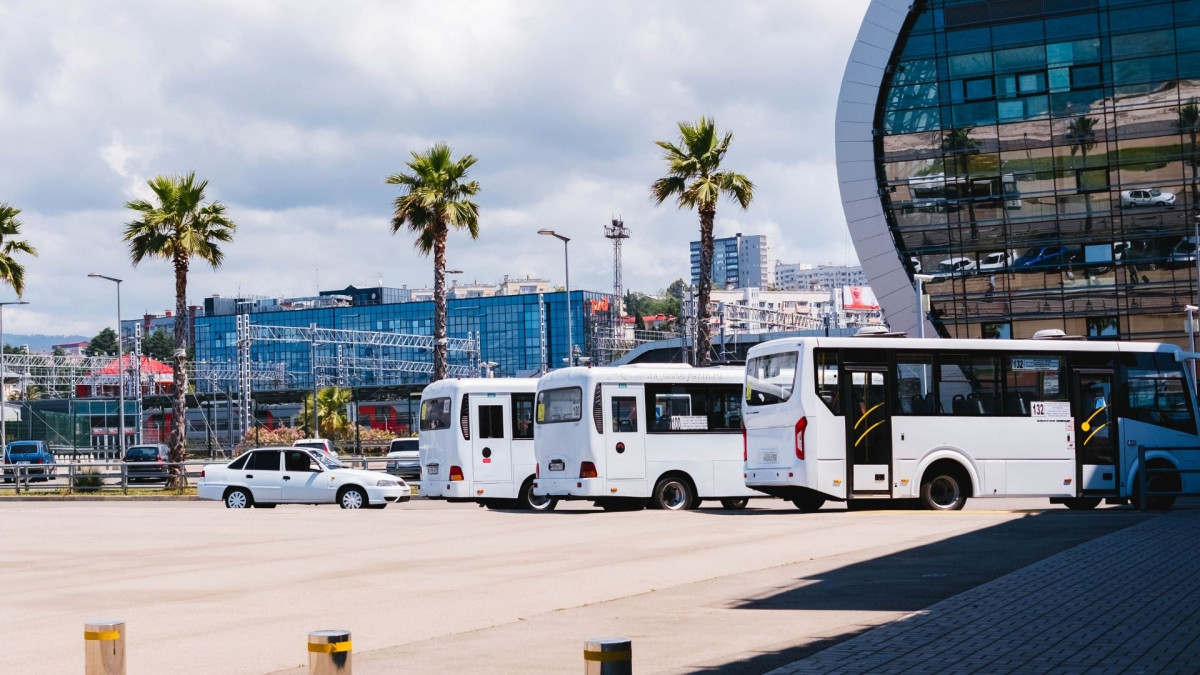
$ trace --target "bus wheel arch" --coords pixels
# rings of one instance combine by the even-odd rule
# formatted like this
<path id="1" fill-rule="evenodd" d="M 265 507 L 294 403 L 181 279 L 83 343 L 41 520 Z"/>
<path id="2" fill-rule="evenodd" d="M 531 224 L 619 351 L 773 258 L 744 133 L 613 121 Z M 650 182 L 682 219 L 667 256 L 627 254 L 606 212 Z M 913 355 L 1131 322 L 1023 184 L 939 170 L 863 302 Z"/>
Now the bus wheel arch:
<path id="1" fill-rule="evenodd" d="M 1182 476 L 1176 471 L 1171 473 L 1153 475 L 1149 476 L 1149 488 L 1151 492 L 1160 490 L 1177 492 L 1182 491 Z M 1146 502 L 1147 508 L 1151 510 L 1168 510 L 1174 505 L 1175 495 L 1148 495 Z M 1171 459 L 1161 456 L 1157 456 L 1146 459 L 1146 468 L 1151 469 L 1167 469 L 1178 470 L 1177 466 Z M 1141 484 L 1140 467 L 1133 475 L 1132 501 L 1135 508 L 1141 508 L 1140 489 Z"/>
<path id="2" fill-rule="evenodd" d="M 942 458 L 931 463 L 921 474 L 919 499 L 926 509 L 944 511 L 961 510 L 969 497 L 973 496 L 973 483 L 969 470 L 958 459 Z"/>
<path id="3" fill-rule="evenodd" d="M 655 508 L 660 508 L 666 510 L 690 510 L 696 508 L 700 502 L 695 483 L 687 473 L 682 471 L 670 471 L 661 475 L 655 483 L 651 498 L 651 502 Z"/>
<path id="4" fill-rule="evenodd" d="M 535 477 L 531 474 L 523 483 L 518 494 L 517 503 L 518 507 L 525 510 L 536 511 L 553 511 L 557 505 L 558 500 L 548 495 L 540 497 L 533 494 L 532 489 Z"/>

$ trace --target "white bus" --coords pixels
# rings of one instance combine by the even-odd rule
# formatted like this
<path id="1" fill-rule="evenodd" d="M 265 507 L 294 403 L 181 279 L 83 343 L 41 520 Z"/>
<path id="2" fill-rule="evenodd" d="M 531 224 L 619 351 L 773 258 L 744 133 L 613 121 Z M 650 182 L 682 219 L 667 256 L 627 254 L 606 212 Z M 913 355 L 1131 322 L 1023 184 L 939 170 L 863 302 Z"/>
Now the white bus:
<path id="1" fill-rule="evenodd" d="M 758 345 L 749 350 L 743 408 L 746 425 L 746 485 L 795 503 L 802 510 L 817 510 L 826 500 L 917 499 L 928 509 L 960 510 L 968 497 L 1044 496 L 1075 509 L 1093 508 L 1103 500 L 1119 504 L 1137 496 L 1138 446 L 1171 447 L 1198 445 L 1196 403 L 1181 351 L 1175 346 L 1149 343 L 1046 340 L 935 340 L 855 337 L 782 339 Z M 1190 469 L 1196 464 L 1195 454 L 1148 450 L 1146 465 L 1151 468 Z M 1180 490 L 1189 474 L 1154 474 L 1149 492 Z M 1149 495 L 1151 507 L 1169 508 L 1174 497 Z"/>
<path id="2" fill-rule="evenodd" d="M 539 465 L 534 493 L 563 499 L 590 500 L 605 510 L 637 509 L 646 505 L 673 510 L 697 508 L 703 499 L 718 499 L 725 508 L 744 509 L 748 497 L 760 494 L 746 488 L 742 474 L 741 420 L 740 399 L 744 372 L 742 368 L 720 367 L 694 368 L 684 365 L 633 365 L 620 367 L 566 368 L 542 376 L 537 389 L 535 454 Z"/>
<path id="3" fill-rule="evenodd" d="M 419 427 L 419 451 L 421 467 L 421 495 L 451 501 L 472 501 L 491 508 L 518 508 L 552 510 L 557 500 L 533 495 L 531 489 L 535 473 L 533 411 L 537 381 L 532 379 L 483 378 L 477 379 L 446 379 L 428 385 L 422 392 Z"/>

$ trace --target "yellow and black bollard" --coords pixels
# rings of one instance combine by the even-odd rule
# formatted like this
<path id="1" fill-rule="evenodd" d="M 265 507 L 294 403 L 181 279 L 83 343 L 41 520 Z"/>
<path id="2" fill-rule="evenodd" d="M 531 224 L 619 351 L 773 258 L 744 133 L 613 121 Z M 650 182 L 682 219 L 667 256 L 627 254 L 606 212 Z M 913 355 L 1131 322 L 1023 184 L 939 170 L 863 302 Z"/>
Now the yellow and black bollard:
<path id="1" fill-rule="evenodd" d="M 349 675 L 352 671 L 351 652 L 352 648 L 351 635 L 350 631 L 340 630 L 311 631 L 308 635 L 308 659 L 310 675 Z"/>
<path id="2" fill-rule="evenodd" d="M 85 646 L 85 675 L 126 675 L 125 626 L 124 621 L 90 621 L 85 624 L 84 634 Z"/>
<path id="3" fill-rule="evenodd" d="M 597 638 L 586 640 L 584 649 L 585 675 L 632 675 L 632 660 L 631 640 L 624 638 Z"/>

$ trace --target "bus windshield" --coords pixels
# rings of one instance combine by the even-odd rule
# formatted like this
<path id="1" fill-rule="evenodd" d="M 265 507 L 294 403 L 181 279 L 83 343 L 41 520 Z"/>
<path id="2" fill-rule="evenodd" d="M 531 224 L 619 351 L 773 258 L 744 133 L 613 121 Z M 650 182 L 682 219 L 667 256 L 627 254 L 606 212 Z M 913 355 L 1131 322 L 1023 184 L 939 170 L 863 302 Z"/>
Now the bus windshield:
<path id="1" fill-rule="evenodd" d="M 753 406 L 770 405 L 788 401 L 791 396 L 796 378 L 798 355 L 795 351 L 752 358 L 747 364 L 747 371 L 745 398 L 748 405 Z"/>
<path id="2" fill-rule="evenodd" d="M 421 403 L 420 414 L 420 431 L 427 431 L 450 428 L 451 423 L 451 399 L 447 397 L 427 399 Z"/>
<path id="3" fill-rule="evenodd" d="M 582 415 L 582 390 L 578 386 L 541 391 L 537 394 L 536 419 L 538 424 L 565 422 L 576 422 L 580 420 Z"/>

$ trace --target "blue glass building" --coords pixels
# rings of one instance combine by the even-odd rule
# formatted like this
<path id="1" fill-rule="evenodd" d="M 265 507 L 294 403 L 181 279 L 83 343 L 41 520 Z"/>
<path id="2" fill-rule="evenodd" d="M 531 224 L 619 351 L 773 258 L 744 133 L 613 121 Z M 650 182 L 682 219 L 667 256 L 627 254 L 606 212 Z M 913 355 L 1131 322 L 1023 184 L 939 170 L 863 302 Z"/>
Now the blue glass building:
<path id="1" fill-rule="evenodd" d="M 861 263 L 893 329 L 909 331 L 918 323 L 914 273 L 931 274 L 927 333 L 953 337 L 1027 337 L 1046 327 L 1100 339 L 1151 339 L 1184 343 L 1183 306 L 1196 303 L 1196 229 L 1200 214 L 1200 0 L 875 0 L 870 4 L 847 67 L 839 100 L 836 132 L 839 179 L 846 217 Z"/>
<path id="2" fill-rule="evenodd" d="M 479 338 L 479 361 L 497 363 L 493 371 L 496 377 L 529 375 L 546 367 L 564 367 L 568 352 L 566 292 L 449 299 L 447 328 L 448 338 Z M 434 303 L 427 301 L 296 310 L 251 312 L 247 315 L 253 324 L 329 328 L 432 336 Z M 433 352 L 412 348 L 342 346 L 340 357 L 353 366 L 318 369 L 322 385 L 336 380 L 344 386 L 366 387 L 399 384 L 420 384 L 429 380 L 426 374 L 400 372 L 387 366 L 373 367 L 371 362 L 409 361 L 430 363 Z M 312 385 L 312 346 L 308 343 L 254 341 L 250 357 L 256 371 L 274 367 L 279 377 L 253 385 L 256 390 L 309 389 Z M 586 291 L 571 291 L 572 342 L 578 356 L 592 354 L 596 331 L 611 325 L 612 313 L 617 307 L 612 295 Z M 197 317 L 195 324 L 195 357 L 198 362 L 235 364 L 237 342 L 236 314 Z M 337 345 L 318 345 L 318 364 L 339 356 Z M 468 357 L 463 352 L 450 351 L 450 364 L 468 365 Z M 211 383 L 196 382 L 198 391 L 207 391 Z"/>

